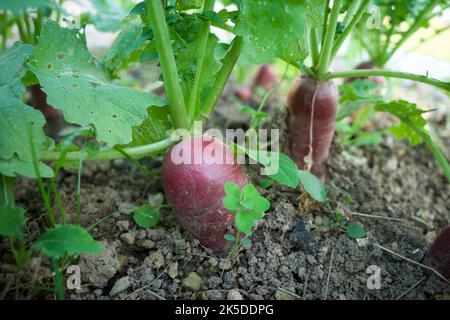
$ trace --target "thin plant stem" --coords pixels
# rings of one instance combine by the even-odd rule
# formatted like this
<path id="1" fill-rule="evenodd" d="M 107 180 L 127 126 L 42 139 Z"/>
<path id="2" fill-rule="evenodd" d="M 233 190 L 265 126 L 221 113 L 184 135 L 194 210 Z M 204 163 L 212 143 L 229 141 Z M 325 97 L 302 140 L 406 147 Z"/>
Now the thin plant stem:
<path id="1" fill-rule="evenodd" d="M 83 166 L 83 156 L 81 156 L 79 160 L 79 164 L 77 174 L 76 196 L 76 225 L 80 225 L 81 207 L 81 174 Z M 83 144 L 83 150 L 85 144 Z"/>
<path id="2" fill-rule="evenodd" d="M 364 1 L 361 6 L 355 13 L 350 22 L 345 28 L 344 32 L 337 38 L 335 43 L 334 44 L 330 58 L 331 62 L 332 61 L 341 47 L 344 42 L 356 26 L 361 19 L 367 8 L 370 3 L 371 0 L 364 0 Z"/>
<path id="3" fill-rule="evenodd" d="M 15 183 L 15 178 L 13 177 L 7 177 L 3 175 L 0 174 L 0 204 L 5 205 L 14 205 L 15 200 L 14 197 L 13 190 Z"/>
<path id="4" fill-rule="evenodd" d="M 198 99 L 200 81 L 202 76 L 207 46 L 209 38 L 210 24 L 209 20 L 205 20 L 202 24 L 198 37 L 197 44 L 196 56 L 197 68 L 196 72 L 193 86 L 190 95 L 187 108 L 188 108 L 188 117 L 191 122 L 194 120 L 196 112 L 196 106 Z M 213 10 L 215 2 L 215 0 L 206 0 L 204 5 L 203 12 L 204 14 L 209 11 Z"/>
<path id="5" fill-rule="evenodd" d="M 114 148 L 117 150 L 125 156 L 125 158 L 126 158 L 134 164 L 147 175 L 153 178 L 158 178 L 159 176 L 155 173 L 150 170 L 143 165 L 135 158 L 127 153 L 121 148 L 117 146 Z"/>
<path id="6" fill-rule="evenodd" d="M 79 151 L 67 152 L 65 159 L 68 161 L 78 161 L 81 157 L 85 160 L 113 160 L 118 159 L 125 158 L 125 155 L 115 149 L 108 148 L 100 151 L 94 154 L 90 154 L 83 150 Z M 177 140 L 170 138 L 154 143 L 135 147 L 125 148 L 122 150 L 135 158 L 140 158 L 152 154 L 152 153 L 164 151 L 177 141 Z M 42 160 L 52 160 L 50 161 L 58 160 L 60 156 L 60 152 L 54 151 L 42 151 L 40 158 Z"/>
<path id="7" fill-rule="evenodd" d="M 54 226 L 56 223 L 51 204 L 49 192 L 46 190 L 40 171 L 37 157 L 34 143 L 31 132 L 31 128 L 29 128 L 29 139 L 31 147 L 32 159 L 36 177 L 37 179 L 38 188 L 40 192 L 44 202 L 47 212 L 49 218 L 52 225 Z"/>
<path id="8" fill-rule="evenodd" d="M 17 18 L 16 21 L 16 23 L 18 30 L 20 38 L 24 43 L 28 43 L 28 38 L 25 31 L 24 27 L 20 18 Z"/>
<path id="9" fill-rule="evenodd" d="M 165 89 L 170 111 L 175 129 L 181 128 L 188 129 L 190 128 L 190 124 L 187 112 L 183 93 L 180 82 L 177 68 L 172 48 L 168 27 L 166 22 L 164 9 L 160 0 L 145 0 L 149 20 L 155 36 L 155 41 L 158 53 L 164 80 Z"/>
<path id="10" fill-rule="evenodd" d="M 53 257 L 52 262 L 53 267 L 55 284 L 56 294 L 56 299 L 59 300 L 63 300 L 65 299 L 65 295 L 63 282 L 62 273 L 61 273 L 58 261 L 55 257 L 54 259 Z"/>
<path id="11" fill-rule="evenodd" d="M 203 105 L 202 115 L 204 118 L 208 118 L 221 95 L 225 86 L 234 67 L 238 59 L 242 49 L 243 45 L 243 37 L 237 36 L 234 40 L 229 51 L 225 57 L 222 62 L 223 64 L 221 69 L 218 73 L 213 86 Z"/>
<path id="12" fill-rule="evenodd" d="M 237 230 L 235 238 L 235 240 L 231 249 L 230 256 L 231 260 L 232 259 L 236 256 L 238 252 L 238 248 L 240 243 L 240 239 L 241 233 L 239 230 Z"/>
<path id="13" fill-rule="evenodd" d="M 273 86 L 272 87 L 272 88 L 265 93 L 258 107 L 257 112 L 261 112 L 263 109 L 268 99 L 273 93 L 276 89 L 280 88 L 279 87 L 286 78 L 288 70 L 290 65 L 286 63 L 286 67 L 283 75 L 280 81 Z M 257 128 L 253 126 L 252 126 L 253 129 Z"/>
<path id="14" fill-rule="evenodd" d="M 61 216 L 61 220 L 64 225 L 66 222 L 64 207 L 63 208 L 61 197 L 59 191 L 59 190 L 56 184 L 56 179 L 57 175 L 55 172 L 54 178 L 53 176 L 50 180 L 50 186 L 54 193 L 56 202 Z"/>
<path id="15" fill-rule="evenodd" d="M 349 70 L 351 71 L 334 72 L 326 74 L 322 77 L 323 80 L 327 80 L 337 78 L 351 78 L 355 77 L 358 78 L 362 77 L 379 76 L 391 78 L 396 78 L 410 80 L 423 83 L 428 84 L 447 91 L 450 91 L 450 82 L 445 82 L 426 76 L 403 72 L 399 72 L 386 70 Z"/>
<path id="16" fill-rule="evenodd" d="M 317 64 L 319 59 L 320 53 L 320 49 L 318 39 L 317 30 L 316 28 L 312 28 L 310 31 L 310 35 L 311 53 L 312 63 L 313 65 Z"/>
<path id="17" fill-rule="evenodd" d="M 353 18 L 358 10 L 359 7 L 362 1 L 363 0 L 353 0 L 355 1 L 351 1 L 351 2 L 344 18 L 343 22 L 343 26 L 346 27 L 347 27 L 350 22 Z"/>
<path id="18" fill-rule="evenodd" d="M 41 10 L 38 10 L 36 18 L 34 21 L 34 30 L 35 28 L 34 36 L 34 40 L 36 44 L 38 42 L 38 38 L 40 35 L 42 27 L 42 20 L 43 14 Z"/>
<path id="19" fill-rule="evenodd" d="M 330 6 L 331 0 L 326 0 L 325 8 L 324 17 L 322 25 L 321 45 L 321 47 L 323 47 L 327 30 L 327 26 L 330 13 Z"/>
<path id="20" fill-rule="evenodd" d="M 30 22 L 27 15 L 25 14 L 23 14 L 23 22 L 24 20 L 27 35 L 28 43 L 33 44 L 34 44 L 34 40 L 33 31 L 32 31 Z"/>
<path id="21" fill-rule="evenodd" d="M 333 48 L 333 44 L 337 27 L 340 8 L 342 4 L 342 0 L 335 0 L 333 3 L 332 10 L 330 14 L 329 22 L 326 26 L 326 30 L 325 37 L 318 63 L 315 67 L 317 71 L 319 78 L 328 72 L 330 61 L 331 56 Z"/>

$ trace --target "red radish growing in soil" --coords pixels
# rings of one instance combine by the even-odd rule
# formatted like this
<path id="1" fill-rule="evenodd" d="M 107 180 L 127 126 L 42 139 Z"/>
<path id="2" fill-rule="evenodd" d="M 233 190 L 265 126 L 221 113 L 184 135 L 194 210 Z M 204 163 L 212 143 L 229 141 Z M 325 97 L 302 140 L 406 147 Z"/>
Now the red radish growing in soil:
<path id="1" fill-rule="evenodd" d="M 276 73 L 275 66 L 271 64 L 263 64 L 259 69 L 253 80 L 253 88 L 257 87 L 261 87 L 265 90 L 269 90 L 272 88 L 276 81 Z"/>
<path id="2" fill-rule="evenodd" d="M 430 252 L 431 263 L 438 269 L 443 276 L 450 280 L 450 225 L 437 237 L 432 246 Z"/>
<path id="3" fill-rule="evenodd" d="M 383 77 L 375 76 L 371 76 L 367 78 L 368 77 L 356 78 L 358 77 L 347 78 L 344 83 L 350 83 L 358 79 L 368 79 L 377 85 L 383 85 L 385 81 Z M 354 68 L 357 70 L 372 70 L 377 69 L 374 63 L 370 61 L 364 61 L 359 64 Z"/>
<path id="4" fill-rule="evenodd" d="M 235 93 L 234 91 L 234 96 L 238 98 L 241 102 L 245 103 L 249 103 L 251 101 L 252 97 L 252 87 L 249 85 L 244 85 L 243 87 L 236 89 Z"/>
<path id="5" fill-rule="evenodd" d="M 169 203 L 171 204 L 181 224 L 204 245 L 214 251 L 222 251 L 230 242 L 223 238 L 227 233 L 234 220 L 234 216 L 223 207 L 223 199 L 225 195 L 224 184 L 231 180 L 241 187 L 249 183 L 242 167 L 234 161 L 234 154 L 224 143 L 205 136 L 184 140 L 168 151 L 163 161 L 162 172 L 162 179 L 163 187 Z M 180 159 L 184 159 L 184 163 L 180 163 Z"/>
<path id="6" fill-rule="evenodd" d="M 287 121 L 290 140 L 290 150 L 291 156 L 295 161 L 300 169 L 309 170 L 323 181 L 326 179 L 326 166 L 325 162 L 328 156 L 330 147 L 335 131 L 335 118 L 339 99 L 337 86 L 331 81 L 318 81 L 310 77 L 302 77 L 295 80 L 289 92 L 288 99 L 288 110 L 289 112 Z"/>
<path id="7" fill-rule="evenodd" d="M 256 87 L 260 87 L 267 91 L 271 89 L 274 85 L 276 81 L 276 73 L 275 66 L 270 64 L 263 64 L 258 70 L 256 74 L 253 79 L 251 86 L 247 84 L 235 91 L 234 95 L 241 101 L 247 103 L 251 101 L 253 93 Z"/>

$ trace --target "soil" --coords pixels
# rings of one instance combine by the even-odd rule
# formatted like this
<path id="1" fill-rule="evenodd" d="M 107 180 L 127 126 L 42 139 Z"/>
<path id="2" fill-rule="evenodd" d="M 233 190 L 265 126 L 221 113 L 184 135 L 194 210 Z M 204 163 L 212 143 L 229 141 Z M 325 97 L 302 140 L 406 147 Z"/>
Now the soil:
<path id="1" fill-rule="evenodd" d="M 95 238 L 104 242 L 105 249 L 101 254 L 81 256 L 72 263 L 81 266 L 82 289 L 65 291 L 69 299 L 281 299 L 450 299 L 450 285 L 425 268 L 406 260 L 425 262 L 428 248 L 439 231 L 450 224 L 450 185 L 430 153 L 424 146 L 412 147 L 387 136 L 383 143 L 377 146 L 355 149 L 344 149 L 335 141 L 328 164 L 328 181 L 351 195 L 352 220 L 362 224 L 367 234 L 367 241 L 353 240 L 341 229 L 331 223 L 332 215 L 317 206 L 304 206 L 307 197 L 300 191 L 274 184 L 267 189 L 259 189 L 271 201 L 272 207 L 253 234 L 251 246 L 244 247 L 236 260 L 230 262 L 226 253 L 216 256 L 179 227 L 170 209 L 166 207 L 161 208 L 161 220 L 155 229 L 141 229 L 134 222 L 131 214 L 133 209 L 162 194 L 161 182 L 144 174 L 129 162 L 124 160 L 86 164 L 81 181 L 81 224 L 86 227 L 98 222 L 91 232 Z M 53 298 L 51 272 L 47 260 L 33 257 L 31 271 L 20 274 L 0 271 L 0 298 Z M 34 181 L 20 178 L 16 192 L 17 202 L 28 210 L 30 241 L 36 239 L 45 222 L 43 205 Z M 67 169 L 60 176 L 58 182 L 66 210 L 69 215 L 75 211 L 76 172 Z M 209 126 L 244 127 L 246 120 L 231 110 L 233 102 L 223 101 Z M 270 126 L 284 128 L 284 108 L 277 97 L 270 100 L 270 110 L 276 113 Z M 371 289 L 367 286 L 371 266 L 380 272 L 380 289 Z M 5 240 L 0 246 L 2 262 L 12 262 Z M 159 172 L 160 159 L 143 161 Z M 250 167 L 248 173 L 255 185 L 260 178 Z M 287 145 L 284 130 L 281 135 L 281 143 Z M 447 137 L 444 141 L 448 149 L 450 141 Z"/>

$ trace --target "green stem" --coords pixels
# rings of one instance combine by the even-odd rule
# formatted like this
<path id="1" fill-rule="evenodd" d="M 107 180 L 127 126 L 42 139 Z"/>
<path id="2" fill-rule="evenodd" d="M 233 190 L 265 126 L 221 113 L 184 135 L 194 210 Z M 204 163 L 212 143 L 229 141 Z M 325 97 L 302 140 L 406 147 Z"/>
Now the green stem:
<path id="1" fill-rule="evenodd" d="M 316 28 L 312 28 L 310 31 L 310 38 L 311 50 L 312 64 L 315 65 L 318 63 L 319 58 L 320 54 L 320 50 L 318 40 L 317 30 Z"/>
<path id="2" fill-rule="evenodd" d="M 32 160 L 37 182 L 38 188 L 40 192 L 46 208 L 47 210 L 47 214 L 53 227 L 56 223 L 56 221 L 53 212 L 50 197 L 50 193 L 46 190 L 40 171 L 36 152 L 33 137 L 32 139 L 31 127 L 29 127 L 28 136 L 29 134 L 29 141 L 31 146 Z"/>
<path id="3" fill-rule="evenodd" d="M 18 259 L 17 263 L 19 267 L 21 267 L 25 265 L 28 261 L 28 256 L 26 248 L 25 240 L 23 236 L 22 236 L 17 239 L 18 245 Z"/>
<path id="4" fill-rule="evenodd" d="M 263 109 L 268 99 L 280 86 L 286 78 L 289 68 L 290 64 L 288 63 L 287 62 L 285 70 L 282 77 L 278 83 L 277 83 L 264 94 L 263 98 L 260 103 L 259 108 L 258 106 L 257 112 L 261 112 Z"/>
<path id="5" fill-rule="evenodd" d="M 222 24 L 215 21 L 210 21 L 211 25 L 218 28 L 228 32 L 233 33 L 235 27 L 227 25 L 222 23 Z"/>
<path id="6" fill-rule="evenodd" d="M 28 43 L 28 38 L 25 31 L 24 27 L 20 18 L 19 16 L 16 20 L 16 24 L 18 28 L 19 35 L 22 42 L 27 43 Z"/>
<path id="7" fill-rule="evenodd" d="M 36 19 L 34 21 L 34 30 L 35 28 L 34 39 L 35 43 L 39 42 L 38 41 L 38 38 L 40 35 L 42 27 L 42 18 L 43 14 L 41 10 L 38 10 Z"/>
<path id="8" fill-rule="evenodd" d="M 13 237 L 9 237 L 10 247 L 12 253 L 14 257 L 17 267 L 21 268 L 22 267 L 28 262 L 28 256 L 25 245 L 25 241 L 23 237 L 24 236 L 21 236 L 17 238 Z M 16 242 L 18 246 L 18 250 L 16 247 Z"/>
<path id="9" fill-rule="evenodd" d="M 333 49 L 333 44 L 335 36 L 338 20 L 340 8 L 342 4 L 342 0 L 334 0 L 332 9 L 329 21 L 326 27 L 325 39 L 321 50 L 321 54 L 317 65 L 315 66 L 318 74 L 319 78 L 324 75 L 328 71 L 330 63 L 331 54 Z"/>
<path id="10" fill-rule="evenodd" d="M 61 220 L 64 225 L 66 222 L 65 213 L 60 194 L 56 184 L 56 180 L 57 174 L 55 170 L 55 175 L 50 180 L 50 186 L 54 193 L 58 208 L 61 216 Z"/>
<path id="11" fill-rule="evenodd" d="M 363 0 L 356 0 L 352 1 L 348 8 L 345 16 L 343 22 L 343 26 L 345 27 L 349 26 L 348 25 L 355 15 L 362 1 Z"/>
<path id="12" fill-rule="evenodd" d="M 59 5 L 57 6 L 56 15 L 56 19 L 55 19 L 58 24 L 61 18 L 61 9 L 64 2 L 64 0 L 60 0 L 59 3 Z"/>
<path id="13" fill-rule="evenodd" d="M 62 274 L 60 270 L 58 260 L 54 258 L 52 260 L 54 275 L 56 294 L 56 299 L 59 300 L 64 300 L 65 296 L 63 281 Z"/>
<path id="14" fill-rule="evenodd" d="M 361 19 L 367 8 L 370 3 L 371 0 L 364 0 L 364 1 L 359 9 L 354 14 L 349 24 L 345 28 L 344 32 L 338 37 L 333 47 L 332 52 L 330 57 L 330 61 L 332 61 L 341 47 L 344 42 L 356 26 Z"/>
<path id="15" fill-rule="evenodd" d="M 135 165 L 147 175 L 155 179 L 159 179 L 159 175 L 153 172 L 140 163 L 137 159 L 127 153 L 121 148 L 118 146 L 117 146 L 113 149 L 115 149 L 121 153 L 121 154 Z"/>
<path id="16" fill-rule="evenodd" d="M 235 236 L 235 240 L 234 242 L 231 250 L 230 257 L 232 259 L 236 256 L 238 252 L 238 248 L 240 243 L 240 237 L 241 233 L 238 229 Z"/>
<path id="17" fill-rule="evenodd" d="M 221 69 L 217 75 L 216 79 L 212 88 L 208 96 L 205 101 L 202 112 L 202 117 L 208 118 L 219 98 L 222 92 L 237 61 L 241 52 L 243 45 L 243 40 L 241 36 L 237 36 L 233 41 L 231 48 L 222 62 L 223 64 Z"/>
<path id="18" fill-rule="evenodd" d="M 0 205 L 14 205 L 14 197 L 13 190 L 15 183 L 15 178 L 13 177 L 8 177 L 0 174 Z"/>
<path id="19" fill-rule="evenodd" d="M 203 22 L 198 36 L 196 52 L 197 68 L 194 83 L 189 97 L 188 106 L 188 115 L 191 122 L 194 120 L 196 112 L 196 104 L 198 100 L 199 88 L 200 81 L 202 76 L 204 63 L 209 36 L 210 28 L 210 22 L 211 21 L 207 20 Z M 209 11 L 213 10 L 215 2 L 215 0 L 206 0 L 203 9 L 203 13 L 205 14 Z"/>
<path id="20" fill-rule="evenodd" d="M 329 9 L 331 1 L 330 0 L 326 0 L 325 8 L 324 17 L 322 25 L 321 45 L 321 47 L 323 47 L 325 39 L 325 37 L 327 29 L 328 20 L 330 12 L 330 9 Z"/>
<path id="21" fill-rule="evenodd" d="M 76 225 L 80 225 L 81 207 L 81 176 L 83 165 L 83 155 L 82 155 L 79 160 L 79 165 L 77 175 L 76 195 L 76 219 L 75 221 Z M 86 149 L 84 144 L 82 149 Z"/>
<path id="22" fill-rule="evenodd" d="M 0 34 L 2 39 L 1 44 L 1 48 L 2 50 L 6 50 L 6 46 L 8 30 L 8 18 L 7 13 L 0 13 Z"/>
<path id="23" fill-rule="evenodd" d="M 389 54 L 387 54 L 383 62 L 384 66 L 387 62 L 405 42 L 420 28 L 428 17 L 428 16 L 438 4 L 439 4 L 440 0 L 435 0 L 431 2 L 430 2 L 419 15 L 413 24 L 406 33 L 404 33 L 402 37 L 391 51 Z"/>
<path id="24" fill-rule="evenodd" d="M 24 14 L 23 16 L 23 20 L 25 24 L 26 30 L 27 35 L 28 43 L 33 44 L 34 44 L 34 40 L 33 31 L 31 29 L 31 25 L 29 20 L 27 14 Z"/>
<path id="25" fill-rule="evenodd" d="M 190 129 L 190 124 L 187 114 L 184 97 L 173 52 L 168 29 L 166 22 L 164 10 L 160 0 L 145 0 L 147 7 L 148 17 L 155 36 L 155 40 L 165 84 L 166 94 L 172 119 L 175 129 L 179 128 Z"/>
<path id="26" fill-rule="evenodd" d="M 85 160 L 111 160 L 125 158 L 124 154 L 114 149 L 106 149 L 98 152 L 94 154 L 90 154 L 83 150 L 81 151 L 68 152 L 65 157 L 66 161 L 79 161 L 81 158 Z M 123 149 L 126 153 L 136 158 L 140 158 L 151 154 L 157 152 L 164 151 L 174 143 L 177 142 L 170 138 L 151 144 L 134 147 L 127 148 Z M 58 160 L 60 156 L 60 152 L 54 151 L 42 151 L 40 159 L 54 161 Z"/>
<path id="27" fill-rule="evenodd" d="M 326 80 L 337 78 L 348 78 L 355 77 L 359 78 L 362 77 L 379 76 L 391 78 L 396 78 L 410 80 L 420 82 L 440 88 L 450 92 L 450 82 L 443 82 L 439 80 L 426 76 L 409 73 L 392 71 L 386 70 L 352 70 L 348 71 L 336 72 L 326 74 L 321 79 Z"/>

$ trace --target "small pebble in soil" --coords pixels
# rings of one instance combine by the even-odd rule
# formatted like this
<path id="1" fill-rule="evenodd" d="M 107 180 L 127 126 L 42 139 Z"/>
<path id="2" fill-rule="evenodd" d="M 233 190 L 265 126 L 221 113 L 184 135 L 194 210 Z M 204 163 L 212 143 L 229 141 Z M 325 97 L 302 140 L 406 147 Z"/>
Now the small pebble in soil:
<path id="1" fill-rule="evenodd" d="M 127 233 L 125 233 L 120 236 L 120 239 L 127 244 L 130 245 L 134 244 L 135 240 L 135 234 L 131 232 Z"/>
<path id="2" fill-rule="evenodd" d="M 125 220 L 120 220 L 116 222 L 117 227 L 118 227 L 121 232 L 127 231 L 129 228 L 129 221 Z"/>
<path id="3" fill-rule="evenodd" d="M 110 291 L 110 296 L 113 296 L 119 293 L 124 291 L 129 288 L 131 284 L 131 280 L 130 277 L 126 276 L 127 277 L 123 277 L 117 280 L 114 285 Z"/>
<path id="4" fill-rule="evenodd" d="M 145 239 L 147 240 L 140 240 L 136 241 L 137 246 L 147 249 L 151 249 L 155 248 L 156 244 L 151 240 Z"/>
<path id="5" fill-rule="evenodd" d="M 227 300 L 243 300 L 243 298 L 239 291 L 235 289 L 233 289 L 229 291 L 227 295 Z"/>
<path id="6" fill-rule="evenodd" d="M 141 276 L 140 274 L 139 280 L 145 283 L 149 283 L 155 279 L 155 277 L 153 273 L 151 268 L 149 267 L 145 267 L 141 272 Z"/>
<path id="7" fill-rule="evenodd" d="M 211 276 L 213 277 L 208 278 L 207 283 L 209 289 L 214 289 L 218 287 L 222 282 L 222 280 L 221 278 L 216 276 Z"/>
<path id="8" fill-rule="evenodd" d="M 170 263 L 168 269 L 168 275 L 171 277 L 169 278 L 175 279 L 178 275 L 178 262 L 172 262 L 174 263 Z"/>
<path id="9" fill-rule="evenodd" d="M 295 300 L 295 296 L 292 294 L 285 291 L 289 291 L 293 293 L 296 291 L 291 289 L 293 288 L 289 288 L 292 290 L 283 290 L 279 288 L 278 288 L 275 293 L 275 299 L 278 300 Z"/>
<path id="10" fill-rule="evenodd" d="M 102 242 L 104 249 L 100 253 L 93 255 L 82 255 L 79 263 L 81 271 L 82 279 L 84 282 L 88 282 L 92 284 L 98 288 L 102 288 L 107 285 L 108 281 L 117 273 L 121 266 L 115 247 L 116 246 L 105 241 Z"/>
<path id="11" fill-rule="evenodd" d="M 118 210 L 119 213 L 124 214 L 130 214 L 134 211 L 135 207 L 136 206 L 131 203 L 123 202 L 122 201 L 119 205 Z"/>
<path id="12" fill-rule="evenodd" d="M 317 251 L 317 246 L 311 234 L 310 226 L 308 220 L 304 219 L 300 219 L 297 223 L 294 229 L 291 233 L 289 239 L 294 242 L 297 248 L 298 248 L 312 254 Z"/>
<path id="13" fill-rule="evenodd" d="M 197 273 L 193 272 L 192 271 L 182 282 L 182 284 L 184 287 L 193 291 L 199 291 L 202 285 L 202 280 L 200 276 Z"/>
<path id="14" fill-rule="evenodd" d="M 144 263 L 149 266 L 154 268 L 159 269 L 163 266 L 165 265 L 165 259 L 161 252 L 159 251 L 155 251 L 151 253 L 150 254 L 150 255 L 144 259 Z"/>
<path id="15" fill-rule="evenodd" d="M 230 289 L 234 287 L 235 285 L 236 277 L 237 275 L 235 271 L 229 271 L 224 274 L 224 280 L 223 287 L 226 289 Z"/>
<path id="16" fill-rule="evenodd" d="M 216 290 L 210 290 L 206 292 L 206 295 L 207 299 L 212 300 L 224 300 L 224 293 L 222 291 Z"/>

